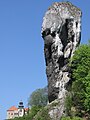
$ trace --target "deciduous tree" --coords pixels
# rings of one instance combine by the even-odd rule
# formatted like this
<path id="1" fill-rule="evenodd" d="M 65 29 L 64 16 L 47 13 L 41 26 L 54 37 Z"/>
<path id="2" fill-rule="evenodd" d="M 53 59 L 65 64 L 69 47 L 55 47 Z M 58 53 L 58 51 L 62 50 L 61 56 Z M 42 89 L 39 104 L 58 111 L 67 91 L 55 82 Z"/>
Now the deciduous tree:
<path id="1" fill-rule="evenodd" d="M 47 105 L 48 100 L 48 96 L 47 87 L 44 88 L 35 90 L 30 96 L 28 101 L 28 105 L 31 106 L 43 106 Z"/>
<path id="2" fill-rule="evenodd" d="M 74 57 L 73 57 L 71 66 L 72 70 L 72 80 L 73 80 L 72 84 L 72 88 L 73 102 L 76 107 L 77 105 L 77 108 L 83 110 L 87 112 L 90 112 L 90 44 L 85 44 L 87 45 L 81 45 L 75 53 Z"/>

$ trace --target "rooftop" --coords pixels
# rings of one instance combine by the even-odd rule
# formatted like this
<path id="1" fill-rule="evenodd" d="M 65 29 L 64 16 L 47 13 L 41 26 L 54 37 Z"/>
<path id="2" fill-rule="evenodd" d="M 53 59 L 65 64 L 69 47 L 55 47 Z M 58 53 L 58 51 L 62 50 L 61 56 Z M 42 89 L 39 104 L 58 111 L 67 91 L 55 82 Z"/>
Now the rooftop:
<path id="1" fill-rule="evenodd" d="M 14 106 L 10 107 L 7 111 L 14 111 L 19 109 Z"/>

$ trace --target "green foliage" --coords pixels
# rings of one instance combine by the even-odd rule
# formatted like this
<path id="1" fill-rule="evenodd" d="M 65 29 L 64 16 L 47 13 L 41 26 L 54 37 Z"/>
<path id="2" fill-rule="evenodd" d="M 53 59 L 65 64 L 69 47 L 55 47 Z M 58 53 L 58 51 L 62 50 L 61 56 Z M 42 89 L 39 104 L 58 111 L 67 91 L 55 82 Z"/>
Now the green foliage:
<path id="1" fill-rule="evenodd" d="M 44 107 L 44 108 L 41 109 L 40 112 L 39 111 L 37 115 L 36 115 L 34 120 L 51 120 L 51 119 L 48 113 L 48 109 Z"/>
<path id="2" fill-rule="evenodd" d="M 84 110 L 86 112 L 90 112 L 90 44 L 86 45 L 81 45 L 77 51 L 75 53 L 74 57 L 73 57 L 71 66 L 72 70 L 72 81 L 73 79 L 72 86 L 72 91 L 73 101 L 74 107 L 75 105 L 77 109 L 81 111 Z"/>
<path id="3" fill-rule="evenodd" d="M 22 117 L 12 119 L 15 120 L 51 120 L 51 119 L 48 114 L 48 109 L 44 107 L 35 106 L 34 105 L 31 109 L 29 114 Z M 11 119 L 10 118 L 10 120 L 11 120 Z"/>
<path id="4" fill-rule="evenodd" d="M 72 102 L 72 97 L 69 93 L 69 96 L 68 94 L 65 100 L 65 104 L 66 112 L 67 115 L 71 115 L 71 108 L 73 103 Z"/>
<path id="5" fill-rule="evenodd" d="M 31 109 L 29 116 L 30 119 L 34 117 L 37 113 L 39 111 L 41 111 L 39 110 L 43 107 L 39 106 L 33 106 Z"/>
<path id="6" fill-rule="evenodd" d="M 47 87 L 46 87 L 42 89 L 38 89 L 33 92 L 30 97 L 28 101 L 28 105 L 31 106 L 46 106 L 47 104 L 48 98 Z"/>
<path id="7" fill-rule="evenodd" d="M 72 118 L 68 117 L 64 117 L 60 120 L 85 120 L 81 118 L 79 117 L 74 117 Z"/>

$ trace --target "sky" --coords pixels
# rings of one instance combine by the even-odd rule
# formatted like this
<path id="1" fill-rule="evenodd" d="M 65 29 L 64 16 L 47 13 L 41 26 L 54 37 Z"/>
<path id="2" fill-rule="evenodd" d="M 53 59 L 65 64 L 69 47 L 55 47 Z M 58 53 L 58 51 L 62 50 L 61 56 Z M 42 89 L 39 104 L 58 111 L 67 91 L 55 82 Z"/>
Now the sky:
<path id="1" fill-rule="evenodd" d="M 61 0 L 0 0 L 0 120 L 4 120 L 6 117 L 6 110 L 9 108 L 14 105 L 17 106 L 20 100 L 21 102 L 21 99 L 24 103 L 25 107 L 27 107 L 27 102 L 30 95 L 36 89 L 45 87 L 47 84 L 47 80 L 45 70 L 44 49 L 44 44 L 43 40 L 41 36 L 41 29 L 43 17 L 46 11 L 50 5 L 54 2 L 61 2 Z M 90 0 L 67 0 L 79 7 L 82 11 L 82 30 L 81 43 L 85 44 L 86 43 L 87 43 L 90 38 Z"/>

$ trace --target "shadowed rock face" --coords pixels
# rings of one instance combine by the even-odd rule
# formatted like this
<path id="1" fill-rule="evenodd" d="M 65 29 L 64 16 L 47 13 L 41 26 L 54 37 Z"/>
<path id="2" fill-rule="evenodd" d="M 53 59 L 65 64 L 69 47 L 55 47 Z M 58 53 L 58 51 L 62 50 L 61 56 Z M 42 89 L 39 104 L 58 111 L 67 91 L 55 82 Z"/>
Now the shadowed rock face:
<path id="1" fill-rule="evenodd" d="M 77 7 L 73 5 L 69 2 L 56 2 L 50 7 L 49 8 L 45 14 L 44 19 L 43 17 L 42 32 L 42 36 L 44 40 L 44 49 L 46 64 L 46 72 L 48 80 L 48 94 L 49 102 L 51 102 L 55 100 L 55 99 L 59 99 L 63 101 L 64 101 L 65 97 L 68 92 L 67 89 L 68 89 L 68 85 L 70 82 L 71 81 L 70 76 L 70 68 L 68 67 L 69 59 L 73 56 L 74 52 L 79 44 L 80 42 L 81 24 L 81 11 Z"/>

